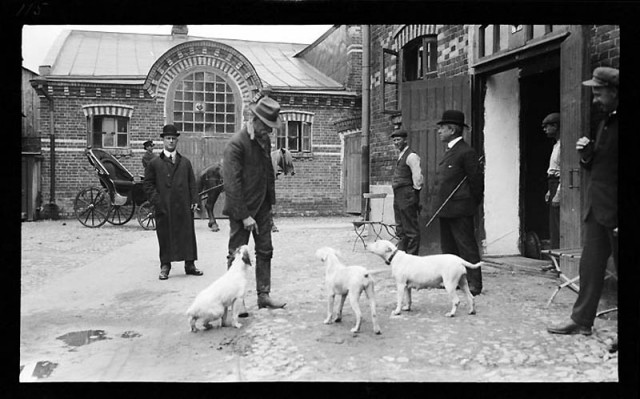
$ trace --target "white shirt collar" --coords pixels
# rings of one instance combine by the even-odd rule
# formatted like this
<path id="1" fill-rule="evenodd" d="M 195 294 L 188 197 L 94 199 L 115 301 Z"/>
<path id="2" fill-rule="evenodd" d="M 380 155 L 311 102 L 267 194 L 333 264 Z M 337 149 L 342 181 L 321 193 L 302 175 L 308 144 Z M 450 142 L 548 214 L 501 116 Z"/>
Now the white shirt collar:
<path id="1" fill-rule="evenodd" d="M 406 145 L 402 151 L 400 151 L 398 158 L 399 160 L 407 150 L 408 148 L 408 144 L 407 147 Z"/>
<path id="2" fill-rule="evenodd" d="M 166 157 L 175 157 L 176 152 L 174 151 L 175 152 L 170 152 L 165 149 L 163 151 Z"/>
<path id="3" fill-rule="evenodd" d="M 460 136 L 450 141 L 447 145 L 450 150 L 456 143 L 462 139 L 462 136 Z"/>

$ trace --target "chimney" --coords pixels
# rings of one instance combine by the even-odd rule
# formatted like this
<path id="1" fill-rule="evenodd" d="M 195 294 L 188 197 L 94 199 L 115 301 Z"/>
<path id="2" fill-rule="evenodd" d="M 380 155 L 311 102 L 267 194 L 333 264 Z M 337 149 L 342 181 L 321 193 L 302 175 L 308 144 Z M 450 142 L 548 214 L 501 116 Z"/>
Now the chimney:
<path id="1" fill-rule="evenodd" d="M 183 40 L 187 39 L 188 32 L 188 28 L 187 25 L 173 25 L 172 27 L 171 34 L 173 39 L 183 39 Z"/>

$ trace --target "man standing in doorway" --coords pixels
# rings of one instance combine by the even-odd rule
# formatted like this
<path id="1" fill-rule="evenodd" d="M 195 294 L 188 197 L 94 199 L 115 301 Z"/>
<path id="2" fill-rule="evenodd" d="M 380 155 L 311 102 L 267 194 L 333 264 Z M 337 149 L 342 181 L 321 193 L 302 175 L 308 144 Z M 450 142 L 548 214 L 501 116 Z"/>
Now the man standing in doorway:
<path id="1" fill-rule="evenodd" d="M 397 245 L 398 249 L 414 255 L 418 255 L 420 243 L 419 212 L 420 191 L 423 184 L 423 178 L 420 166 L 420 157 L 407 146 L 407 137 L 408 133 L 404 130 L 397 130 L 391 134 L 394 145 L 400 152 L 397 160 L 392 182 L 392 186 L 394 194 L 394 200 L 393 204 L 396 227 L 396 231 L 399 241 Z"/>
<path id="2" fill-rule="evenodd" d="M 548 190 L 545 196 L 545 201 L 549 206 L 549 223 L 550 249 L 556 249 L 560 247 L 559 219 L 560 219 L 560 168 L 561 164 L 560 159 L 560 113 L 551 113 L 545 117 L 542 123 L 543 130 L 548 138 L 554 140 L 554 144 L 549 161 L 549 166 L 547 172 Z"/>
<path id="3" fill-rule="evenodd" d="M 229 139 L 224 151 L 223 170 L 224 188 L 226 195 L 223 213 L 229 217 L 230 233 L 228 248 L 228 268 L 233 260 L 233 253 L 239 246 L 248 244 L 250 235 L 253 235 L 256 255 L 256 274 L 257 302 L 258 308 L 283 308 L 285 303 L 270 298 L 271 278 L 271 263 L 273 248 L 271 235 L 272 221 L 272 207 L 275 203 L 275 177 L 271 157 L 271 143 L 269 134 L 275 129 L 282 128 L 282 122 L 279 115 L 280 109 L 278 102 L 268 97 L 263 97 L 256 103 L 249 104 L 248 120 L 243 128 Z M 239 317 L 248 317 L 247 309 L 241 309 Z"/>
<path id="4" fill-rule="evenodd" d="M 197 252 L 193 213 L 197 208 L 199 202 L 194 174 L 191 163 L 188 159 L 177 152 L 176 148 L 180 134 L 174 125 L 165 125 L 161 136 L 163 140 L 164 148 L 161 154 L 153 159 L 146 169 L 143 187 L 149 201 L 153 205 L 155 210 L 156 232 L 159 245 L 160 265 L 161 271 L 159 277 L 160 281 L 168 279 L 172 261 L 184 261 L 185 274 L 190 275 L 200 276 L 204 273 L 196 268 Z"/>
<path id="5" fill-rule="evenodd" d="M 443 113 L 438 129 L 439 138 L 446 146 L 445 153 L 436 170 L 436 209 L 442 206 L 439 214 L 441 246 L 442 252 L 457 255 L 471 263 L 476 263 L 481 260 L 474 232 L 474 216 L 483 197 L 484 185 L 483 176 L 477 153 L 462 138 L 463 128 L 466 127 L 464 114 L 456 110 L 448 110 Z M 480 294 L 483 288 L 481 269 L 467 269 L 467 277 L 471 293 L 475 296 Z"/>
<path id="6" fill-rule="evenodd" d="M 583 248 L 579 268 L 580 289 L 569 320 L 547 328 L 548 332 L 558 334 L 577 334 L 590 335 L 603 288 L 608 259 L 612 254 L 616 270 L 618 266 L 618 211 L 617 202 L 618 180 L 618 137 L 619 99 L 618 95 L 619 77 L 618 69 L 607 67 L 598 67 L 593 72 L 592 78 L 581 84 L 592 88 L 593 104 L 600 108 L 606 115 L 598 128 L 595 139 L 584 137 L 579 138 L 576 144 L 576 148 L 580 155 L 580 165 L 590 172 L 587 188 L 584 222 L 585 231 Z M 615 344 L 617 350 L 617 338 Z"/>

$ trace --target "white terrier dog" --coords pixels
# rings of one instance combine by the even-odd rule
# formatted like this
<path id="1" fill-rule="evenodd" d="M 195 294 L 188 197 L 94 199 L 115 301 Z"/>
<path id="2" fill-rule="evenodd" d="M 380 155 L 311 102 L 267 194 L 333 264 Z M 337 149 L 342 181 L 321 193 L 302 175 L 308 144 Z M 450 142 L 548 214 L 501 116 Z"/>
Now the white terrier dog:
<path id="1" fill-rule="evenodd" d="M 334 322 L 340 322 L 342 318 L 342 310 L 346 298 L 349 297 L 350 304 L 356 316 L 356 324 L 350 331 L 354 333 L 359 331 L 362 319 L 359 304 L 359 298 L 363 290 L 369 301 L 370 305 L 373 328 L 375 334 L 380 334 L 381 332 L 377 319 L 374 285 L 374 281 L 371 274 L 385 270 L 374 271 L 370 271 L 361 266 L 346 266 L 341 263 L 337 256 L 337 251 L 329 247 L 324 247 L 316 250 L 316 255 L 322 262 L 326 264 L 325 285 L 328 298 L 327 312 L 327 316 L 323 323 L 330 324 Z M 341 296 L 337 312 L 334 319 L 334 303 L 335 295 Z"/>
<path id="2" fill-rule="evenodd" d="M 391 314 L 396 315 L 400 314 L 402 310 L 409 311 L 411 307 L 411 288 L 420 289 L 432 287 L 439 287 L 442 282 L 453 303 L 451 311 L 445 315 L 452 318 L 455 314 L 460 301 L 456 291 L 458 286 L 465 292 L 470 309 L 468 314 L 475 314 L 475 305 L 473 296 L 470 292 L 466 275 L 466 267 L 474 269 L 481 266 L 482 262 L 472 264 L 455 255 L 449 254 L 432 255 L 423 257 L 412 255 L 400 250 L 388 240 L 380 240 L 367 245 L 367 250 L 382 257 L 386 263 L 392 265 L 392 273 L 396 281 L 397 291 L 397 307 Z M 402 307 L 403 296 L 407 298 L 406 305 Z"/>
<path id="3" fill-rule="evenodd" d="M 193 303 L 189 308 L 186 313 L 189 319 L 192 332 L 197 332 L 196 323 L 197 319 L 202 319 L 203 327 L 208 330 L 213 327 L 210 323 L 215 320 L 221 319 L 221 326 L 227 326 L 226 322 L 228 309 L 232 308 L 232 326 L 239 329 L 242 325 L 238 321 L 239 301 L 243 301 L 246 292 L 247 282 L 246 272 L 251 265 L 249 253 L 247 245 L 243 245 L 235 251 L 235 257 L 230 268 L 219 278 L 198 294 Z"/>

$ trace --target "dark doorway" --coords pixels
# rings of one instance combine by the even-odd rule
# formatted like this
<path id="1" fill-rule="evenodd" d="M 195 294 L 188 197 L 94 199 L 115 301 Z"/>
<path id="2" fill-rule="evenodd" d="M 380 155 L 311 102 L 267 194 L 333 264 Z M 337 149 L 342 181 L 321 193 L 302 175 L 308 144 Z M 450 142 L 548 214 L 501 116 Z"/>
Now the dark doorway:
<path id="1" fill-rule="evenodd" d="M 559 61 L 557 57 L 549 56 L 533 64 L 522 68 L 520 76 L 520 96 L 521 172 L 521 191 L 520 195 L 521 215 L 523 231 L 521 235 L 523 240 L 529 240 L 535 232 L 542 248 L 548 247 L 549 233 L 549 211 L 544 199 L 548 188 L 547 183 L 547 171 L 549 164 L 549 160 L 554 143 L 552 139 L 547 138 L 542 129 L 541 123 L 545 116 L 551 113 L 560 111 L 560 80 Z M 523 248 L 527 245 L 523 241 Z"/>

